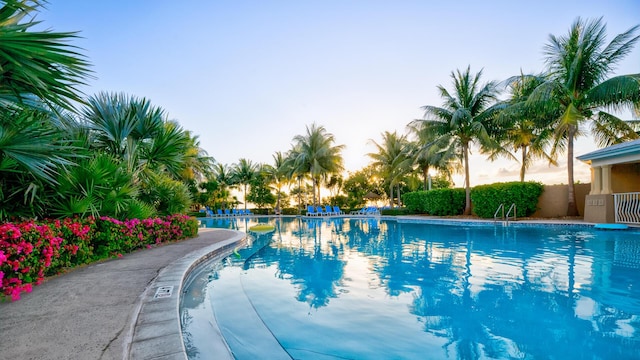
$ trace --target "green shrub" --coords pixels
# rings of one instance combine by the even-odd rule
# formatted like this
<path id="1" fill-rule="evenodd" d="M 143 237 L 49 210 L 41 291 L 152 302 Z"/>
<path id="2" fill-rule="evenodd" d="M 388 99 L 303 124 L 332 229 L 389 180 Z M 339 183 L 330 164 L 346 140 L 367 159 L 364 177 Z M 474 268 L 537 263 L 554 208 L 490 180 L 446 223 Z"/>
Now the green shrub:
<path id="1" fill-rule="evenodd" d="M 407 193 L 403 196 L 403 201 L 408 211 L 415 213 L 421 213 L 439 216 L 458 215 L 463 213 L 465 205 L 465 190 L 457 188 L 455 189 L 438 189 L 427 191 L 422 191 Z"/>
<path id="2" fill-rule="evenodd" d="M 408 207 L 403 207 L 401 208 L 390 208 L 382 209 L 381 211 L 381 215 L 390 216 L 408 215 L 415 214 L 416 212 L 407 208 Z"/>
<path id="3" fill-rule="evenodd" d="M 297 208 L 282 208 L 281 210 L 281 214 L 284 215 L 299 215 L 300 213 Z"/>
<path id="4" fill-rule="evenodd" d="M 197 236 L 199 223 L 196 218 L 178 214 L 163 217 L 150 218 L 141 220 L 133 219 L 122 221 L 108 217 L 95 218 L 91 217 L 59 220 L 29 221 L 14 224 L 10 223 L 0 224 L 0 302 L 5 296 L 17 300 L 22 292 L 31 291 L 32 285 L 41 283 L 45 276 L 57 274 L 65 269 L 92 261 L 123 254 L 137 249 Z"/>
<path id="5" fill-rule="evenodd" d="M 476 215 L 483 218 L 493 218 L 497 209 L 504 203 L 505 213 L 508 211 L 510 206 L 515 203 L 517 212 L 517 217 L 524 217 L 529 216 L 536 211 L 539 197 L 542 193 L 544 188 L 542 184 L 537 182 L 511 182 L 507 183 L 497 183 L 486 185 L 480 185 L 471 189 L 471 198 L 473 205 L 473 210 Z"/>

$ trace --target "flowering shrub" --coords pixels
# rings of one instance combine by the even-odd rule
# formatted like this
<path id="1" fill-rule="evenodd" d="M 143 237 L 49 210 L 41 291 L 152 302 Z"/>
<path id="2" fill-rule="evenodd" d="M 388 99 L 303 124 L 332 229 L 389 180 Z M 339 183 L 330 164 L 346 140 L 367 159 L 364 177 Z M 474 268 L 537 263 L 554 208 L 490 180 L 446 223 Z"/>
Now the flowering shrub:
<path id="1" fill-rule="evenodd" d="M 9 223 L 0 224 L 0 298 L 9 297 L 13 300 L 18 300 L 21 293 L 31 291 L 33 282 L 37 285 L 43 281 L 45 276 L 57 274 L 67 268 L 112 256 L 120 257 L 125 253 L 141 248 L 195 236 L 198 230 L 198 220 L 184 215 L 171 215 L 166 217 L 140 220 L 134 219 L 123 221 L 107 217 L 79 219 L 49 220 L 40 222 L 29 221 L 15 224 Z"/>

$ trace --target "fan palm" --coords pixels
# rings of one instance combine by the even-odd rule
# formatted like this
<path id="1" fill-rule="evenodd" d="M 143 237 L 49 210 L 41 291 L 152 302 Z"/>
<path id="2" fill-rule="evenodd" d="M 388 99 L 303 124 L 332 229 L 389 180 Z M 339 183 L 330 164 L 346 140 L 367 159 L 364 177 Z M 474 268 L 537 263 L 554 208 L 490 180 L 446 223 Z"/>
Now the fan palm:
<path id="1" fill-rule="evenodd" d="M 568 182 L 569 186 L 567 216 L 574 216 L 578 214 L 575 198 L 573 167 L 574 140 L 585 131 L 580 127 L 592 119 L 592 131 L 599 145 L 606 145 L 637 138 L 636 124 L 624 121 L 610 112 L 624 109 L 637 110 L 640 103 L 640 74 L 624 75 L 607 78 L 617 63 L 627 55 L 640 38 L 637 25 L 614 37 L 612 41 L 606 44 L 606 27 L 601 18 L 587 21 L 577 18 L 566 35 L 557 37 L 550 34 L 549 42 L 544 49 L 548 73 L 548 79 L 536 88 L 529 97 L 527 104 L 535 108 L 556 111 L 560 114 L 554 121 L 555 133 L 552 153 L 567 151 Z"/>
<path id="2" fill-rule="evenodd" d="M 492 81 L 481 86 L 480 81 L 482 70 L 475 75 L 470 75 L 470 66 L 463 72 L 457 71 L 451 73 L 454 87 L 452 94 L 441 85 L 437 86 L 444 101 L 442 108 L 428 105 L 421 108 L 425 111 L 424 119 L 414 121 L 413 125 L 419 125 L 426 136 L 444 148 L 454 148 L 458 158 L 462 160 L 465 176 L 466 203 L 464 213 L 467 215 L 471 213 L 469 163 L 469 156 L 472 145 L 477 142 L 481 145 L 481 150 L 488 150 L 496 145 L 490 136 L 493 129 L 492 120 L 500 110 L 504 108 L 504 104 L 496 103 L 498 92 L 496 83 Z"/>
<path id="3" fill-rule="evenodd" d="M 97 153 L 94 157 L 82 160 L 79 165 L 70 169 L 59 177 L 59 185 L 56 190 L 57 195 L 49 209 L 52 215 L 61 217 L 84 216 L 91 215 L 96 217 L 101 216 L 111 216 L 117 218 L 126 218 L 131 204 L 136 198 L 138 194 L 138 188 L 133 184 L 131 175 L 116 158 L 110 155 Z"/>
<path id="4" fill-rule="evenodd" d="M 33 101 L 36 97 L 50 106 L 55 104 L 66 109 L 73 109 L 73 102 L 84 102 L 78 86 L 83 85 L 86 77 L 90 76 L 89 65 L 77 47 L 67 43 L 78 37 L 76 32 L 33 31 L 31 29 L 41 23 L 34 20 L 32 13 L 36 12 L 41 5 L 39 1 L 19 0 L 6 0 L 0 10 L 0 108 L 16 104 L 38 105 Z"/>
<path id="5" fill-rule="evenodd" d="M 296 173 L 301 174 L 307 174 L 311 177 L 313 186 L 313 204 L 317 206 L 320 196 L 316 197 L 316 190 L 319 190 L 319 186 L 322 179 L 329 175 L 343 171 L 343 159 L 341 153 L 345 145 L 334 145 L 335 141 L 334 135 L 327 132 L 323 126 L 312 125 L 306 126 L 306 135 L 297 135 L 293 138 L 294 144 L 290 154 L 293 159 Z"/>

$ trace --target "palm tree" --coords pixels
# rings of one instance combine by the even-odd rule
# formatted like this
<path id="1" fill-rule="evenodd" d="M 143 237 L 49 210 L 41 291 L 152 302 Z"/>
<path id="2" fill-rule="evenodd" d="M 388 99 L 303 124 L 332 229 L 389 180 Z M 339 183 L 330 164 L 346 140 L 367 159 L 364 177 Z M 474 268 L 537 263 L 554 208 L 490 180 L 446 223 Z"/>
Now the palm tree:
<path id="1" fill-rule="evenodd" d="M 535 89 L 529 97 L 527 104 L 535 108 L 556 111 L 560 114 L 555 120 L 555 135 L 552 153 L 567 151 L 568 182 L 569 186 L 567 216 L 574 216 L 578 214 L 575 198 L 573 166 L 574 140 L 583 133 L 581 126 L 592 120 L 592 131 L 598 144 L 605 145 L 638 138 L 638 134 L 633 124 L 622 120 L 608 111 L 625 109 L 636 110 L 640 103 L 640 74 L 624 75 L 607 78 L 617 63 L 625 57 L 640 38 L 636 33 L 640 26 L 637 25 L 618 35 L 606 45 L 606 27 L 601 18 L 587 21 L 577 18 L 571 27 L 567 35 L 558 37 L 550 35 L 549 42 L 544 49 L 547 66 L 548 79 Z"/>
<path id="2" fill-rule="evenodd" d="M 389 194 L 390 206 L 393 207 L 393 192 L 394 186 L 398 185 L 398 205 L 400 205 L 400 195 L 399 184 L 402 179 L 410 170 L 413 161 L 409 155 L 410 149 L 408 141 L 404 135 L 400 136 L 394 131 L 393 133 L 386 131 L 382 134 L 383 141 L 381 145 L 370 139 L 378 151 L 367 155 L 374 160 L 373 165 L 379 168 L 381 174 L 389 183 Z"/>
<path id="3" fill-rule="evenodd" d="M 421 126 L 424 122 L 416 122 L 409 124 L 409 131 L 414 134 L 417 140 L 409 143 L 410 149 L 410 156 L 413 160 L 414 164 L 420 172 L 422 176 L 424 190 L 428 189 L 429 170 L 432 168 L 450 180 L 452 174 L 456 169 L 456 164 L 460 164 L 457 160 L 457 155 L 454 147 L 447 147 L 448 144 L 438 144 L 434 143 L 432 134 L 422 130 Z"/>
<path id="4" fill-rule="evenodd" d="M 478 141 L 481 146 L 481 150 L 487 150 L 495 145 L 491 138 L 492 125 L 491 121 L 504 106 L 504 104 L 496 103 L 498 92 L 496 83 L 492 81 L 483 85 L 479 83 L 482 71 L 472 77 L 469 66 L 463 74 L 460 70 L 451 73 L 455 91 L 451 94 L 441 85 L 437 86 L 444 101 L 443 107 L 427 106 L 421 107 L 425 111 L 424 120 L 415 120 L 412 125 L 416 126 L 416 122 L 423 122 L 420 126 L 425 133 L 431 135 L 436 143 L 442 145 L 446 144 L 445 148 L 452 148 L 456 150 L 458 158 L 462 160 L 465 176 L 466 203 L 464 212 L 465 216 L 471 213 L 469 164 L 469 154 L 471 145 Z"/>
<path id="5" fill-rule="evenodd" d="M 293 138 L 295 144 L 291 152 L 291 156 L 294 160 L 294 167 L 296 172 L 302 174 L 309 174 L 312 180 L 313 186 L 313 204 L 317 206 L 316 195 L 316 188 L 319 193 L 319 187 L 321 180 L 329 175 L 343 171 L 343 161 L 341 152 L 345 145 L 333 145 L 335 141 L 334 135 L 327 132 L 323 126 L 312 125 L 306 126 L 306 135 L 298 135 Z M 318 193 L 318 200 L 321 198 Z"/>
<path id="6" fill-rule="evenodd" d="M 280 213 L 280 204 L 282 192 L 282 187 L 289 182 L 290 178 L 289 174 L 291 173 L 291 161 L 286 155 L 279 151 L 273 154 L 274 164 L 272 165 L 265 165 L 262 170 L 269 178 L 271 183 L 275 186 L 277 197 L 275 210 L 277 215 Z"/>
<path id="7" fill-rule="evenodd" d="M 31 31 L 32 27 L 41 23 L 34 20 L 34 14 L 41 6 L 40 1 L 16 0 L 6 0 L 0 10 L 0 107 L 6 107 L 15 104 L 38 106 L 39 100 L 50 106 L 56 105 L 66 109 L 73 109 L 72 102 L 83 102 L 81 93 L 77 87 L 84 84 L 84 79 L 90 76 L 89 65 L 77 47 L 67 43 L 78 37 L 76 32 Z"/>
<path id="8" fill-rule="evenodd" d="M 544 82 L 544 77 L 535 75 L 526 76 L 522 74 L 519 76 L 513 77 L 507 80 L 510 91 L 510 97 L 507 101 L 508 107 L 502 111 L 495 121 L 498 125 L 498 133 L 496 137 L 501 144 L 491 155 L 490 159 L 492 160 L 499 156 L 516 159 L 515 152 L 521 151 L 520 162 L 520 181 L 524 183 L 526 171 L 536 159 L 546 159 L 550 165 L 557 165 L 556 156 L 549 154 L 547 150 L 551 147 L 553 131 L 551 121 L 556 118 L 557 114 L 541 111 L 534 111 L 526 106 L 526 100 L 535 88 Z"/>
<path id="9" fill-rule="evenodd" d="M 208 156 L 207 152 L 200 147 L 200 143 L 197 135 L 193 135 L 191 131 L 185 131 L 185 135 L 187 139 L 186 150 L 184 156 L 180 178 L 184 181 L 195 181 L 199 183 L 206 181 L 207 178 L 213 174 L 213 167 L 215 163 L 215 158 Z"/>
<path id="10" fill-rule="evenodd" d="M 247 208 L 247 202 L 246 198 L 247 192 L 247 186 L 255 179 L 258 174 L 259 166 L 258 164 L 254 164 L 251 160 L 241 158 L 238 163 L 233 166 L 232 171 L 232 177 L 236 183 L 243 185 L 244 207 L 245 211 Z"/>
<path id="11" fill-rule="evenodd" d="M 213 168 L 213 174 L 217 183 L 219 187 L 220 196 L 219 196 L 222 200 L 222 205 L 225 209 L 229 195 L 229 191 L 228 188 L 233 186 L 232 169 L 228 165 L 220 163 L 216 163 Z"/>
<path id="12" fill-rule="evenodd" d="M 79 148 L 67 131 L 64 125 L 52 120 L 53 113 L 32 109 L 12 107 L 3 109 L 0 114 L 0 219 L 4 220 L 12 216 L 25 217 L 34 217 L 42 214 L 46 207 L 46 195 L 43 191 L 57 185 L 58 175 L 67 167 L 73 167 L 84 154 L 83 149 Z"/>

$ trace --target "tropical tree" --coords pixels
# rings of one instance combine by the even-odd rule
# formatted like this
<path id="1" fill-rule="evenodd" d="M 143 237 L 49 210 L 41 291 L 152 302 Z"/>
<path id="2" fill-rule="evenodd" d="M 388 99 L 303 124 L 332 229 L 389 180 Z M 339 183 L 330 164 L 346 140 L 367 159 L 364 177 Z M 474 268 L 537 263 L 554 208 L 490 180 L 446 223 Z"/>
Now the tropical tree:
<path id="1" fill-rule="evenodd" d="M 200 143 L 197 135 L 193 135 L 191 131 L 186 131 L 184 132 L 186 139 L 184 157 L 182 163 L 182 169 L 179 176 L 182 181 L 186 181 L 203 182 L 213 174 L 213 167 L 215 163 L 215 159 L 209 156 L 207 152 L 200 147 Z"/>
<path id="2" fill-rule="evenodd" d="M 18 0 L 5 0 L 0 10 L 0 107 L 10 107 L 14 104 L 26 105 L 39 107 L 42 102 L 50 107 L 54 105 L 67 109 L 74 109 L 73 102 L 83 102 L 82 95 L 78 88 L 90 74 L 89 65 L 78 48 L 68 43 L 77 38 L 77 33 L 73 32 L 34 31 L 33 27 L 41 23 L 35 20 L 35 13 L 42 5 L 40 1 Z"/>
<path id="3" fill-rule="evenodd" d="M 249 201 L 256 205 L 260 209 L 264 208 L 268 206 L 273 206 L 276 202 L 276 196 L 272 193 L 268 183 L 270 181 L 269 177 L 267 173 L 258 171 L 256 172 L 256 176 L 252 179 L 249 192 L 246 197 L 245 202 Z"/>
<path id="4" fill-rule="evenodd" d="M 458 158 L 462 160 L 465 177 L 466 202 L 464 214 L 471 214 L 469 160 L 470 151 L 473 144 L 478 143 L 481 147 L 481 151 L 487 151 L 497 145 L 491 138 L 494 126 L 491 122 L 499 111 L 503 109 L 505 105 L 497 101 L 497 83 L 493 81 L 480 85 L 481 71 L 474 75 L 470 74 L 470 66 L 463 72 L 457 71 L 451 73 L 454 88 L 452 94 L 440 84 L 438 87 L 440 94 L 444 101 L 443 107 L 439 107 L 427 105 L 422 107 L 425 112 L 423 119 L 414 121 L 412 125 L 417 126 L 416 122 L 420 122 L 421 131 L 425 131 L 427 137 L 433 136 L 434 142 L 448 148 L 455 149 Z"/>
<path id="5" fill-rule="evenodd" d="M 382 177 L 385 178 L 389 185 L 389 194 L 390 206 L 394 207 L 393 198 L 394 200 L 393 191 L 395 186 L 398 185 L 398 205 L 400 205 L 400 195 L 399 184 L 403 177 L 411 171 L 411 166 L 413 162 L 410 156 L 410 150 L 409 143 L 405 135 L 398 135 L 395 131 L 392 133 L 385 131 L 382 135 L 382 143 L 379 144 L 373 140 L 369 140 L 376 148 L 377 152 L 367 154 L 373 161 L 373 165 L 378 168 Z"/>
<path id="6" fill-rule="evenodd" d="M 613 113 L 618 110 L 628 109 L 637 111 L 640 104 L 640 74 L 623 75 L 607 78 L 612 72 L 617 64 L 629 53 L 640 38 L 637 34 L 640 24 L 616 36 L 606 45 L 606 27 L 601 18 L 593 20 L 584 20 L 577 18 L 566 35 L 557 37 L 551 34 L 544 49 L 548 78 L 533 91 L 526 102 L 530 107 L 559 112 L 554 124 L 555 132 L 552 154 L 567 151 L 568 182 L 569 186 L 567 216 L 574 216 L 578 214 L 575 198 L 573 166 L 574 150 L 574 140 L 584 133 L 583 125 L 592 120 L 591 129 L 597 143 L 602 146 L 638 138 L 636 124 L 624 121 Z"/>
<path id="7" fill-rule="evenodd" d="M 97 154 L 108 154 L 121 164 L 131 176 L 131 180 L 139 193 L 139 198 L 151 205 L 161 214 L 187 208 L 191 203 L 187 184 L 195 180 L 196 174 L 207 172 L 212 160 L 197 146 L 197 139 L 176 122 L 167 119 L 164 110 L 151 104 L 147 99 L 130 96 L 120 93 L 100 93 L 88 99 L 87 104 L 82 113 L 85 126 L 89 129 L 88 142 L 89 148 Z"/>
<path id="8" fill-rule="evenodd" d="M 429 170 L 434 169 L 442 177 L 450 179 L 453 172 L 457 170 L 459 166 L 457 155 L 455 148 L 446 143 L 444 144 L 438 144 L 433 141 L 433 134 L 421 129 L 423 122 L 414 122 L 408 125 L 409 130 L 416 138 L 416 140 L 409 142 L 409 156 L 413 159 L 413 163 L 422 176 L 423 190 L 428 190 Z"/>
<path id="9" fill-rule="evenodd" d="M 298 135 L 293 138 L 294 144 L 293 149 L 289 152 L 293 162 L 294 173 L 303 174 L 308 174 L 312 180 L 313 188 L 313 204 L 317 205 L 320 199 L 319 188 L 322 179 L 326 179 L 328 175 L 343 172 L 343 159 L 341 153 L 345 145 L 334 145 L 335 141 L 334 135 L 327 132 L 323 126 L 312 125 L 306 126 L 306 135 Z M 316 190 L 319 192 L 316 201 Z"/>
<path id="10" fill-rule="evenodd" d="M 55 195 L 45 213 L 58 217 L 89 216 L 109 216 L 117 218 L 145 218 L 157 214 L 153 206 L 142 203 L 138 200 L 139 188 L 134 185 L 131 176 L 122 163 L 111 155 L 99 153 L 92 157 L 83 159 L 78 165 L 70 168 L 59 176 Z"/>
<path id="11" fill-rule="evenodd" d="M 234 186 L 234 181 L 232 176 L 233 172 L 231 167 L 225 164 L 220 163 L 216 163 L 213 168 L 213 172 L 214 180 L 217 182 L 218 186 L 217 188 L 220 195 L 216 197 L 222 201 L 222 207 L 225 208 L 229 199 L 230 193 L 229 189 Z"/>
<path id="12" fill-rule="evenodd" d="M 507 101 L 508 107 L 504 109 L 496 119 L 498 125 L 498 131 L 495 137 L 501 143 L 491 155 L 489 159 L 493 160 L 500 155 L 514 159 L 518 158 L 515 153 L 520 152 L 520 181 L 524 183 L 526 171 L 537 158 L 547 160 L 550 165 L 557 165 L 557 156 L 548 152 L 551 147 L 553 135 L 552 121 L 559 115 L 550 111 L 536 110 L 526 106 L 526 100 L 535 88 L 545 81 L 544 77 L 537 75 L 526 76 L 522 74 L 507 80 L 511 95 Z"/>
<path id="13" fill-rule="evenodd" d="M 41 211 L 44 206 L 41 202 L 41 192 L 46 184 L 54 184 L 58 173 L 62 167 L 73 165 L 74 158 L 73 149 L 63 136 L 60 130 L 50 120 L 50 114 L 42 111 L 14 107 L 0 112 L 0 219 L 5 219 L 11 216 L 32 217 L 37 211 Z M 20 210 L 21 205 L 25 208 Z"/>
<path id="14" fill-rule="evenodd" d="M 332 175 L 331 175 L 326 183 L 326 187 L 330 190 L 331 194 L 332 197 L 336 196 L 340 191 L 342 187 L 344 180 L 341 174 L 334 174 Z"/>
<path id="15" fill-rule="evenodd" d="M 148 100 L 139 98 L 121 93 L 109 93 L 103 92 L 90 97 L 87 101 L 87 105 L 82 112 L 83 118 L 92 135 L 90 142 L 91 148 L 101 152 L 105 152 L 125 162 L 127 169 L 134 174 L 134 180 L 139 177 L 145 166 L 144 162 L 141 157 L 143 152 L 147 154 L 146 158 L 156 155 L 164 156 L 163 152 L 157 149 L 153 150 L 145 150 L 141 148 L 151 146 L 151 142 L 162 133 L 165 120 L 165 115 L 162 109 L 152 106 Z M 160 144 L 156 148 L 165 148 L 161 144 L 166 143 L 166 134 L 159 139 Z M 152 158 L 151 165 L 158 161 Z"/>
<path id="16" fill-rule="evenodd" d="M 349 174 L 343 183 L 343 189 L 347 196 L 347 203 L 350 208 L 354 208 L 361 207 L 365 202 L 365 197 L 368 193 L 383 194 L 384 190 L 381 179 L 378 176 L 378 172 L 373 165 L 369 165 L 355 172 Z"/>
<path id="17" fill-rule="evenodd" d="M 286 155 L 279 151 L 273 154 L 273 159 L 274 161 L 273 165 L 269 165 L 265 164 L 262 169 L 262 172 L 268 177 L 269 181 L 273 185 L 276 192 L 276 201 L 275 210 L 278 215 L 281 209 L 281 205 L 280 203 L 282 195 L 282 189 L 290 180 L 291 168 L 292 162 Z"/>
<path id="18" fill-rule="evenodd" d="M 232 178 L 234 182 L 238 184 L 243 185 L 244 209 L 246 210 L 247 206 L 247 187 L 255 180 L 258 175 L 260 166 L 245 158 L 241 158 L 238 163 L 233 166 L 232 171 Z"/>

